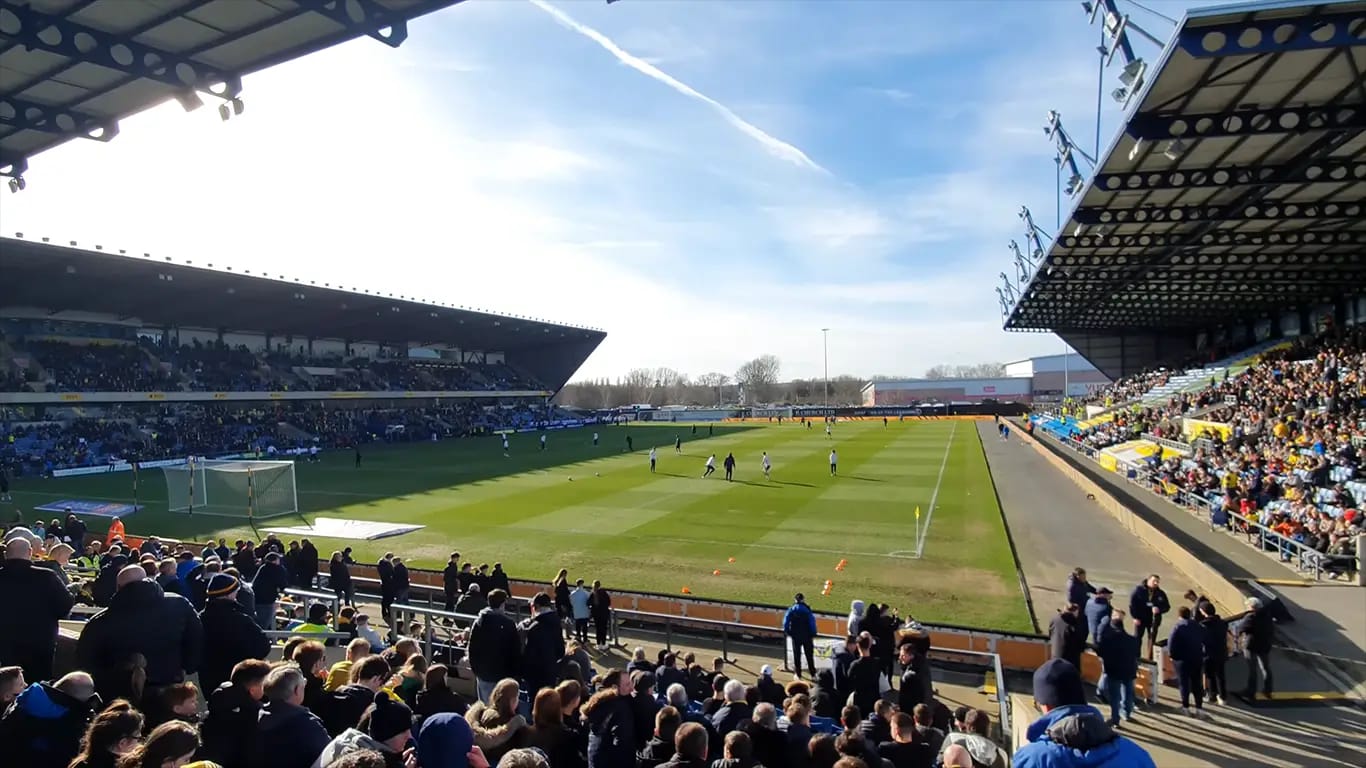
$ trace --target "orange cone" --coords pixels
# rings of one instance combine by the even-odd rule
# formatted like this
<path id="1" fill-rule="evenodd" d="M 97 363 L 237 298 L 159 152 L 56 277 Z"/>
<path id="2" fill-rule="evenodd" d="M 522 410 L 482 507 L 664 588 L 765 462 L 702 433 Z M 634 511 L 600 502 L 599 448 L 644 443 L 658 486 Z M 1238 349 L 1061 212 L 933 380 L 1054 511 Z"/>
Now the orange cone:
<path id="1" fill-rule="evenodd" d="M 715 576 L 719 576 L 722 572 L 718 569 L 717 569 L 713 571 L 713 575 Z"/>
<path id="2" fill-rule="evenodd" d="M 730 557 L 728 560 L 729 563 L 734 563 L 736 562 L 736 558 L 734 557 Z"/>
<path id="3" fill-rule="evenodd" d="M 681 589 L 681 593 L 686 595 L 691 594 L 692 594 L 692 592 L 689 587 L 685 586 L 684 585 Z"/>

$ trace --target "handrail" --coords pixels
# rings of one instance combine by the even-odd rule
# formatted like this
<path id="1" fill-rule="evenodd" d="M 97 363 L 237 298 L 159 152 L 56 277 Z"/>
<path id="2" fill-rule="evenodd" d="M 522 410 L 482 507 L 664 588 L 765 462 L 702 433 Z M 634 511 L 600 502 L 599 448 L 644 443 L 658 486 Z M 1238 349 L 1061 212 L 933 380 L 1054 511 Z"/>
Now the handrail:
<path id="1" fill-rule="evenodd" d="M 1265 552 L 1268 541 L 1275 543 L 1279 552 L 1294 552 L 1292 567 L 1300 573 L 1312 572 L 1314 580 L 1321 580 L 1324 564 L 1352 560 L 1351 556 L 1326 554 L 1282 534 L 1258 522 L 1239 517 L 1238 524 L 1258 530 L 1258 550 Z M 1199 510 L 1209 510 L 1209 500 L 1179 488 L 1173 496 L 1152 491 L 1153 474 L 1147 469 L 1129 462 L 1116 460 L 1117 465 L 1126 471 L 1119 473 L 1128 483 L 1140 486 L 1150 493 L 1187 510 L 1198 516 Z M 1092 460 L 1099 451 L 1077 440 L 1069 440 L 1053 435 L 1053 440 L 1063 446 L 1083 454 Z M 1211 531 L 1219 530 L 1211 516 L 1206 516 Z"/>

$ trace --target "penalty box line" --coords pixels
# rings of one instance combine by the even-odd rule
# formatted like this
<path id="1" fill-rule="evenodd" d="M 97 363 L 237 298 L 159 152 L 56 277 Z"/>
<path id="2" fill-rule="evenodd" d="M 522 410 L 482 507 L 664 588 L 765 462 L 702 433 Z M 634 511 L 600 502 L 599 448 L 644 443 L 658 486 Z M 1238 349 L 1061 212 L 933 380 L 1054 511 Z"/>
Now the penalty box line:
<path id="1" fill-rule="evenodd" d="M 918 559 L 922 557 L 924 548 L 938 496 L 941 487 L 952 445 L 957 423 L 956 420 L 952 426 L 936 481 L 928 507 L 923 528 L 921 530 L 914 557 Z"/>

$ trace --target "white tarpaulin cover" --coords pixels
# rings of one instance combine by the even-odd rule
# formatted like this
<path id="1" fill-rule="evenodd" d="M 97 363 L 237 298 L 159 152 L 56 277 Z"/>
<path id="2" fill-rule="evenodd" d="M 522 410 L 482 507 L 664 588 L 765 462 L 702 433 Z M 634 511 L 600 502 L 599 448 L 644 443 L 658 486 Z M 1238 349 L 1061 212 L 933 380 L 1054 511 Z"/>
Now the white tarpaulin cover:
<path id="1" fill-rule="evenodd" d="M 274 527 L 263 529 L 268 533 L 273 533 L 291 536 L 303 536 L 355 540 L 372 540 L 405 534 L 426 527 L 419 525 L 403 524 L 321 517 L 317 517 L 311 526 Z"/>

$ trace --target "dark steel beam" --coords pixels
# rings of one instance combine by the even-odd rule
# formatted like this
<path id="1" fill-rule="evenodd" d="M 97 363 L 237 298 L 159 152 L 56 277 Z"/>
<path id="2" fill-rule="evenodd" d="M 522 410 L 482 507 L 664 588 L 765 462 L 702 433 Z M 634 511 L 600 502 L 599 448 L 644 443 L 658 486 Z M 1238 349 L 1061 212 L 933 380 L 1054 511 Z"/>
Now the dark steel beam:
<path id="1" fill-rule="evenodd" d="M 354 34 L 363 34 L 394 48 L 399 47 L 408 37 L 407 20 L 401 15 L 379 5 L 372 0 L 294 0 L 301 6 L 311 11 L 328 17 Z"/>
<path id="2" fill-rule="evenodd" d="M 0 123 L 22 130 L 33 130 L 91 139 L 106 142 L 118 134 L 118 121 L 104 119 L 77 111 L 45 105 L 11 96 L 0 95 Z"/>
<path id="3" fill-rule="evenodd" d="M 1216 230 L 1201 233 L 1193 240 L 1190 233 L 1148 234 L 1064 235 L 1057 238 L 1056 249 L 1069 251 L 1111 248 L 1158 248 L 1179 249 L 1231 246 L 1298 245 L 1318 246 L 1337 245 L 1366 245 L 1366 231 L 1330 231 L 1308 230 L 1261 232 L 1248 232 Z"/>
<path id="4" fill-rule="evenodd" d="M 1221 25 L 1186 27 L 1177 34 L 1177 45 L 1193 58 L 1214 58 L 1273 52 L 1330 49 L 1358 44 L 1361 37 L 1366 34 L 1366 10 L 1359 9 L 1354 11 L 1310 17 L 1271 19 L 1230 23 Z"/>
<path id="5" fill-rule="evenodd" d="M 29 6 L 0 6 L 0 34 L 15 39 L 30 50 L 40 50 L 59 55 L 73 61 L 98 65 L 121 73 L 155 81 L 177 89 L 205 91 L 226 99 L 235 97 L 241 93 L 241 80 L 237 76 L 186 56 L 141 43 L 128 36 L 114 34 L 80 24 L 60 16 L 40 12 Z"/>
<path id="6" fill-rule="evenodd" d="M 1317 220 L 1347 218 L 1356 220 L 1363 217 L 1363 205 L 1359 202 L 1330 202 L 1307 204 L 1271 202 L 1259 202 L 1237 209 L 1224 205 L 1199 205 L 1121 209 L 1099 206 L 1078 208 L 1072 215 L 1073 222 L 1086 225 L 1109 225 L 1163 223 L 1177 224 L 1208 220 L 1228 222 L 1237 221 L 1281 221 L 1305 219 Z M 1362 163 L 1363 173 L 1366 173 L 1366 163 Z"/>
<path id="7" fill-rule="evenodd" d="M 1241 109 L 1230 112 L 1208 113 L 1146 113 L 1133 116 L 1125 130 L 1133 137 L 1147 141 L 1173 139 L 1191 141 L 1196 139 L 1285 134 L 1303 134 L 1315 132 L 1366 128 L 1366 105 L 1329 105 L 1321 107 L 1288 107 L 1261 109 Z"/>

